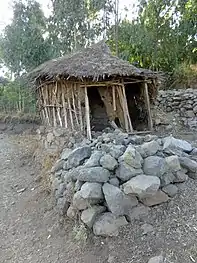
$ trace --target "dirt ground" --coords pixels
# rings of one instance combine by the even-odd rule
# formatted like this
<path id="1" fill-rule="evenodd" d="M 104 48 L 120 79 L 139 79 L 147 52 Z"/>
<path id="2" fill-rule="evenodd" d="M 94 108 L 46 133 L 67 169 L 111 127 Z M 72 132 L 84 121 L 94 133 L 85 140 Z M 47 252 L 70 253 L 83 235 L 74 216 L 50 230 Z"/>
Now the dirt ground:
<path id="1" fill-rule="evenodd" d="M 90 233 L 86 233 L 83 228 L 77 227 L 66 219 L 64 223 L 58 216 L 55 210 L 52 196 L 43 187 L 43 183 L 35 180 L 40 172 L 32 162 L 31 155 L 28 146 L 24 148 L 24 144 L 19 143 L 23 140 L 23 136 L 19 137 L 2 133 L 0 135 L 0 263 L 62 263 L 147 263 L 149 258 L 163 253 L 166 263 L 184 263 L 197 262 L 197 181 L 189 180 L 186 185 L 179 185 L 180 193 L 168 203 L 152 208 L 147 218 L 143 221 L 136 221 L 122 228 L 118 237 L 108 238 L 93 237 Z M 143 234 L 142 227 L 145 223 L 153 225 L 153 231 Z"/>

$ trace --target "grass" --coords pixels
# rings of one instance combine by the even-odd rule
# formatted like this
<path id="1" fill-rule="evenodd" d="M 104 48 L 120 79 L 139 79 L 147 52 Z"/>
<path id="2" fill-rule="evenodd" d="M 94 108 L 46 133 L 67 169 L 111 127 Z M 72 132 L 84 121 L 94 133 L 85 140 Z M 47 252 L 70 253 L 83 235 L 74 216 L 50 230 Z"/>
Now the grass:
<path id="1" fill-rule="evenodd" d="M 86 228 L 84 224 L 81 223 L 79 224 L 74 225 L 72 232 L 72 236 L 75 242 L 82 244 L 80 245 L 85 245 L 87 241 L 88 237 L 87 229 Z"/>

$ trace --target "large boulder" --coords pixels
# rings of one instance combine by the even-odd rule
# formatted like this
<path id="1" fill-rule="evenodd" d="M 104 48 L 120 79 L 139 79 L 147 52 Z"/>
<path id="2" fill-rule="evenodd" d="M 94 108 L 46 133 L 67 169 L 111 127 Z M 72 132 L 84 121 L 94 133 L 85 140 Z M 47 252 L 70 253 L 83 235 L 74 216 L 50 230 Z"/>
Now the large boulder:
<path id="1" fill-rule="evenodd" d="M 137 196 L 141 199 L 146 197 L 154 195 L 156 193 L 160 186 L 160 179 L 156 176 L 150 176 L 144 175 L 142 174 L 130 179 L 129 181 L 123 184 L 123 189 L 125 194 L 132 194 Z"/>
<path id="2" fill-rule="evenodd" d="M 99 183 L 87 182 L 83 184 L 80 191 L 81 193 L 82 198 L 89 200 L 99 200 L 103 199 L 102 185 Z"/>
<path id="3" fill-rule="evenodd" d="M 87 161 L 84 166 L 87 167 L 98 167 L 100 164 L 100 160 L 102 156 L 102 152 L 98 151 L 95 151 Z"/>
<path id="4" fill-rule="evenodd" d="M 166 162 L 164 158 L 156 156 L 150 156 L 144 159 L 144 163 L 143 167 L 144 173 L 148 175 L 161 177 L 166 171 L 167 173 L 168 168 Z"/>
<path id="5" fill-rule="evenodd" d="M 84 160 L 90 157 L 91 155 L 91 147 L 87 146 L 83 146 L 85 147 L 80 147 L 72 151 L 69 155 L 68 157 L 67 155 L 67 165 L 69 169 L 75 167 L 76 167 L 82 164 Z"/>
<path id="6" fill-rule="evenodd" d="M 196 161 L 190 159 L 186 157 L 180 157 L 179 160 L 182 167 L 187 169 L 189 171 L 193 173 L 196 173 L 197 171 L 197 162 L 194 162 Z"/>
<path id="7" fill-rule="evenodd" d="M 111 171 L 114 171 L 115 169 L 116 167 L 117 169 L 118 163 L 114 157 L 113 157 L 109 154 L 105 154 L 105 155 L 101 157 L 100 162 L 100 164 L 102 167 Z"/>
<path id="8" fill-rule="evenodd" d="M 149 156 L 154 155 L 160 150 L 160 146 L 157 141 L 153 140 L 154 141 L 147 142 L 143 144 L 140 146 L 138 146 L 139 151 L 143 158 L 145 158 Z"/>
<path id="9" fill-rule="evenodd" d="M 109 152 L 111 155 L 112 156 L 116 159 L 118 159 L 122 154 L 123 156 L 124 150 L 125 152 L 126 147 L 122 145 L 112 145 L 110 148 L 110 152 Z"/>
<path id="10" fill-rule="evenodd" d="M 118 236 L 119 232 L 119 227 L 129 224 L 124 216 L 118 217 L 117 217 L 113 214 L 109 212 L 107 212 L 98 217 L 93 225 L 93 231 L 95 235 L 106 236 Z"/>
<path id="11" fill-rule="evenodd" d="M 131 223 L 134 220 L 138 220 L 142 221 L 146 219 L 150 210 L 150 208 L 141 204 L 141 205 L 138 206 L 133 208 L 129 213 L 128 215 L 127 213 L 127 218 Z"/>
<path id="12" fill-rule="evenodd" d="M 138 202 L 136 197 L 128 196 L 126 195 L 117 187 L 107 183 L 105 183 L 103 187 L 103 191 L 108 208 L 111 212 L 117 216 L 123 215 L 127 215 L 132 208 L 136 206 L 137 206 Z"/>
<path id="13" fill-rule="evenodd" d="M 72 151 L 70 148 L 66 148 L 64 149 L 63 150 L 61 156 L 61 160 L 65 160 L 66 161 L 70 155 Z"/>
<path id="14" fill-rule="evenodd" d="M 98 216 L 99 215 L 104 212 L 105 212 L 106 208 L 107 207 L 101 206 L 93 206 L 89 208 L 83 211 L 82 210 L 81 218 L 82 222 L 88 226 L 90 228 L 92 228 L 93 224 L 95 221 L 95 220 Z"/>
<path id="15" fill-rule="evenodd" d="M 161 185 L 161 186 L 165 186 L 169 184 L 174 182 L 175 178 L 175 177 L 174 173 L 173 173 L 169 171 L 165 173 L 160 177 Z"/>
<path id="16" fill-rule="evenodd" d="M 119 158 L 119 161 L 123 161 L 127 164 L 136 169 L 140 169 L 142 166 L 143 160 L 139 152 L 131 145 L 129 145 L 126 150 L 124 154 Z"/>
<path id="17" fill-rule="evenodd" d="M 178 192 L 178 187 L 177 186 L 173 184 L 169 184 L 169 185 L 163 187 L 162 190 L 162 191 L 168 195 L 170 197 L 174 197 Z"/>
<path id="18" fill-rule="evenodd" d="M 176 183 L 180 183 L 184 182 L 188 180 L 188 176 L 185 172 L 181 171 L 179 171 L 175 173 L 174 176 L 174 181 L 172 182 Z"/>
<path id="19" fill-rule="evenodd" d="M 96 199 L 84 199 L 82 196 L 82 195 L 81 191 L 79 191 L 74 194 L 73 199 L 72 207 L 79 210 L 84 210 L 92 205 L 99 203 L 100 200 Z"/>
<path id="20" fill-rule="evenodd" d="M 57 209 L 59 214 L 63 216 L 64 215 L 65 215 L 68 209 L 70 204 L 66 198 L 64 197 L 62 197 L 58 199 L 57 204 Z"/>
<path id="21" fill-rule="evenodd" d="M 168 201 L 169 199 L 168 195 L 163 192 L 159 190 L 160 191 L 157 191 L 154 195 L 141 199 L 141 201 L 144 205 L 149 206 L 154 206 Z"/>
<path id="22" fill-rule="evenodd" d="M 177 150 L 180 151 L 182 151 L 188 153 L 192 151 L 192 147 L 191 144 L 184 140 L 177 139 L 171 136 L 164 138 L 164 142 L 163 149 L 164 150 L 168 152 L 172 153 L 174 152 L 175 154 Z"/>
<path id="23" fill-rule="evenodd" d="M 179 157 L 176 155 L 171 155 L 173 156 L 166 157 L 165 160 L 167 164 L 170 171 L 172 172 L 176 172 L 181 170 L 180 162 L 179 161 Z"/>
<path id="24" fill-rule="evenodd" d="M 78 170 L 77 175 L 76 174 L 78 180 L 86 182 L 107 182 L 109 180 L 110 176 L 110 172 L 102 167 L 92 167 L 88 168 L 82 168 Z"/>
<path id="25" fill-rule="evenodd" d="M 124 182 L 125 182 L 131 179 L 131 178 L 137 176 L 135 175 L 143 174 L 143 173 L 142 169 L 136 169 L 132 167 L 124 162 L 121 162 L 119 166 L 116 170 L 116 176 Z"/>

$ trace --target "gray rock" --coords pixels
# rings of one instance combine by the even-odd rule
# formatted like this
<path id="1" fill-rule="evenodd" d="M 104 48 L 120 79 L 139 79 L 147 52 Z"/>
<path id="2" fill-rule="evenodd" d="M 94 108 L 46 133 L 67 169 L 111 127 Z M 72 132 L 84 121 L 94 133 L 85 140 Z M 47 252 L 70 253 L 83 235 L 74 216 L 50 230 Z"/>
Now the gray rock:
<path id="1" fill-rule="evenodd" d="M 133 194 L 139 197 L 140 199 L 143 198 L 147 197 L 156 193 L 160 186 L 160 180 L 159 178 L 155 176 L 137 175 L 137 176 L 131 179 L 123 185 L 123 189 L 126 195 L 127 194 Z"/>
<path id="2" fill-rule="evenodd" d="M 76 167 L 82 164 L 84 160 L 90 157 L 91 155 L 91 148 L 89 146 L 86 146 L 78 148 L 74 150 L 73 150 L 69 156 L 67 157 L 68 159 L 68 167 L 71 168 Z"/>
<path id="3" fill-rule="evenodd" d="M 99 215 L 104 212 L 106 211 L 106 207 L 102 206 L 93 206 L 89 208 L 83 211 L 82 210 L 81 218 L 82 222 L 90 228 L 92 228 L 93 225 L 95 221 L 98 216 Z"/>
<path id="4" fill-rule="evenodd" d="M 67 211 L 67 217 L 69 217 L 71 219 L 76 219 L 78 214 L 78 210 L 71 205 L 70 205 Z"/>
<path id="5" fill-rule="evenodd" d="M 61 160 L 67 160 L 72 151 L 70 148 L 66 148 L 64 149 L 63 150 L 61 156 Z"/>
<path id="6" fill-rule="evenodd" d="M 180 162 L 179 161 L 179 157 L 177 155 L 173 155 L 173 156 L 166 157 L 165 160 L 168 166 L 170 171 L 172 172 L 176 172 L 181 170 Z"/>
<path id="7" fill-rule="evenodd" d="M 118 164 L 115 158 L 113 157 L 109 154 L 105 154 L 105 155 L 101 157 L 100 162 L 100 164 L 102 167 L 111 171 L 114 171 L 115 169 L 118 165 Z"/>
<path id="8" fill-rule="evenodd" d="M 84 183 L 84 182 L 77 180 L 75 184 L 74 190 L 76 191 L 76 192 L 81 190 L 81 188 Z"/>
<path id="9" fill-rule="evenodd" d="M 142 167 L 143 160 L 139 152 L 137 152 L 135 148 L 131 145 L 129 145 L 125 152 L 119 159 L 119 161 L 123 161 L 127 164 L 134 168 L 139 169 Z"/>
<path id="10" fill-rule="evenodd" d="M 82 198 L 89 200 L 102 200 L 103 198 L 102 185 L 99 183 L 87 182 L 83 184 L 80 191 L 81 193 Z"/>
<path id="11" fill-rule="evenodd" d="M 194 148 L 190 154 L 190 155 L 195 156 L 197 156 L 197 148 Z"/>
<path id="12" fill-rule="evenodd" d="M 188 175 L 182 171 L 179 171 L 174 174 L 175 177 L 173 182 L 176 183 L 180 183 L 184 182 L 188 180 Z"/>
<path id="13" fill-rule="evenodd" d="M 124 152 L 126 148 L 124 147 L 126 146 L 120 145 L 112 145 L 111 149 L 110 147 L 110 152 L 111 156 L 115 158 L 116 159 L 117 159 L 122 155 L 123 155 Z"/>
<path id="14" fill-rule="evenodd" d="M 54 180 L 53 178 L 52 184 L 52 188 L 53 192 L 57 190 L 59 187 L 59 186 L 62 182 L 60 178 L 55 178 Z"/>
<path id="15" fill-rule="evenodd" d="M 168 170 L 166 162 L 164 158 L 156 156 L 150 156 L 145 159 L 144 158 L 144 162 L 143 169 L 145 174 L 155 176 L 161 177 L 164 173 Z"/>
<path id="16" fill-rule="evenodd" d="M 77 179 L 81 181 L 94 182 L 107 182 L 109 180 L 110 176 L 110 172 L 102 167 L 91 167 L 89 168 L 81 168 L 77 173 Z"/>
<path id="17" fill-rule="evenodd" d="M 195 180 L 197 180 L 197 172 L 193 172 L 189 171 L 188 174 L 189 177 Z"/>
<path id="18" fill-rule="evenodd" d="M 58 171 L 63 169 L 64 161 L 65 160 L 57 160 L 53 167 L 52 166 L 51 173 L 53 173 L 58 172 Z"/>
<path id="19" fill-rule="evenodd" d="M 189 171 L 193 173 L 196 173 L 197 171 L 197 162 L 194 161 L 186 157 L 179 157 L 179 160 L 182 167 L 187 169 Z"/>
<path id="20" fill-rule="evenodd" d="M 162 190 L 162 191 L 168 195 L 170 197 L 174 197 L 178 192 L 178 187 L 176 185 L 170 184 L 168 185 L 163 187 Z"/>
<path id="21" fill-rule="evenodd" d="M 64 215 L 65 215 L 68 209 L 70 204 L 65 197 L 61 197 L 63 198 L 59 198 L 57 202 L 57 205 L 58 213 L 63 216 Z"/>
<path id="22" fill-rule="evenodd" d="M 137 176 L 135 175 L 143 174 L 143 173 L 142 169 L 136 169 L 130 166 L 124 162 L 121 162 L 119 166 L 116 170 L 116 171 L 115 175 L 124 182 L 125 182 L 131 179 L 131 178 Z"/>
<path id="23" fill-rule="evenodd" d="M 131 209 L 136 206 L 137 206 L 138 202 L 136 197 L 126 196 L 119 188 L 114 186 L 107 183 L 105 183 L 103 187 L 103 191 L 108 208 L 111 212 L 117 216 L 124 215 L 128 214 Z"/>
<path id="24" fill-rule="evenodd" d="M 119 227 L 127 225 L 128 223 L 125 218 L 124 216 L 118 217 L 118 218 L 113 214 L 109 212 L 107 212 L 98 217 L 93 226 L 93 231 L 95 235 L 106 236 L 118 236 L 119 232 Z"/>
<path id="25" fill-rule="evenodd" d="M 155 140 L 159 139 L 158 138 L 158 136 L 149 134 L 148 134 L 144 136 L 144 142 L 149 142 Z"/>
<path id="26" fill-rule="evenodd" d="M 160 150 L 160 146 L 157 141 L 149 141 L 151 142 L 147 142 L 141 145 L 141 149 L 140 152 L 143 158 L 145 158 L 149 156 L 154 155 Z"/>
<path id="27" fill-rule="evenodd" d="M 164 139 L 164 143 L 163 150 L 170 150 L 168 151 L 180 150 L 187 153 L 192 151 L 192 147 L 191 144 L 184 140 L 176 139 L 174 137 L 170 136 L 165 138 Z"/>
<path id="28" fill-rule="evenodd" d="M 169 172 L 171 171 L 167 172 L 161 176 L 160 180 L 161 182 L 161 186 L 165 186 L 169 184 L 174 182 L 175 178 L 175 175 L 171 172 Z"/>
<path id="29" fill-rule="evenodd" d="M 144 205 L 149 206 L 154 206 L 168 201 L 169 199 L 169 197 L 163 192 L 159 190 L 160 191 L 155 192 L 157 193 L 155 194 L 152 196 L 151 196 L 141 199 L 141 201 Z"/>
<path id="30" fill-rule="evenodd" d="M 102 152 L 99 151 L 95 151 L 87 161 L 84 166 L 85 167 L 95 167 L 100 166 L 100 163 L 99 163 L 102 156 Z"/>
<path id="31" fill-rule="evenodd" d="M 73 202 L 72 204 L 74 208 L 80 210 L 84 210 L 94 204 L 95 204 L 95 200 L 88 200 L 83 198 L 81 192 L 82 191 L 79 191 L 75 193 L 73 197 Z M 97 200 L 96 204 L 98 202 Z"/>
<path id="32" fill-rule="evenodd" d="M 148 263 L 164 263 L 164 259 L 162 255 L 158 256 L 157 256 L 150 258 L 152 259 L 149 259 Z"/>
<path id="33" fill-rule="evenodd" d="M 131 222 L 134 220 L 138 220 L 142 221 L 146 219 L 150 210 L 150 208 L 141 204 L 141 205 L 138 206 L 133 208 L 127 215 L 127 219 Z"/>
<path id="34" fill-rule="evenodd" d="M 116 178 L 111 178 L 109 181 L 110 184 L 115 186 L 118 187 L 119 187 L 120 183 L 118 179 Z"/>
<path id="35" fill-rule="evenodd" d="M 147 235 L 149 233 L 153 232 L 154 230 L 153 226 L 150 224 L 145 223 L 145 225 L 144 223 L 141 227 L 142 235 Z"/>
<path id="36" fill-rule="evenodd" d="M 59 197 L 63 197 L 63 194 L 66 188 L 66 184 L 65 183 L 61 183 L 60 185 L 59 183 L 58 189 L 56 191 L 55 195 L 56 199 L 61 198 Z"/>

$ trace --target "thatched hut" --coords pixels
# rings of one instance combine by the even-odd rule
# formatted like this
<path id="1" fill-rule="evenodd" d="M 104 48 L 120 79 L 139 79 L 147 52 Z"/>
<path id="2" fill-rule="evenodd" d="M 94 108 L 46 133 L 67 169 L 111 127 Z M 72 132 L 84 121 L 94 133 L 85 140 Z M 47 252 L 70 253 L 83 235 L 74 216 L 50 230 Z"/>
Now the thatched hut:
<path id="1" fill-rule="evenodd" d="M 58 126 L 86 132 L 88 137 L 91 138 L 91 130 L 101 130 L 110 124 L 114 127 L 118 126 L 128 132 L 133 132 L 134 130 L 148 129 L 152 130 L 152 122 L 150 109 L 150 105 L 156 95 L 157 87 L 157 75 L 151 71 L 137 68 L 127 62 L 120 59 L 112 55 L 107 45 L 103 41 L 72 54 L 49 61 L 41 65 L 29 74 L 29 76 L 33 82 L 37 93 L 38 103 L 42 119 L 45 124 L 53 126 Z"/>

